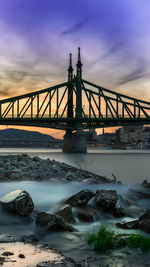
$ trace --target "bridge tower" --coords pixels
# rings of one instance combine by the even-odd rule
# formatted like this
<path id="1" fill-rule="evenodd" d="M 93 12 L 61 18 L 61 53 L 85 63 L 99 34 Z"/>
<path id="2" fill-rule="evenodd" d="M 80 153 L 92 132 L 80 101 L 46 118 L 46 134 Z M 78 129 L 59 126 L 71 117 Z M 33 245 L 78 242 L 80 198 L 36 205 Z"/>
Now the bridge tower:
<path id="1" fill-rule="evenodd" d="M 69 64 L 68 71 L 68 84 L 69 82 L 68 89 L 68 104 L 67 117 L 69 118 L 73 118 L 73 74 L 72 59 L 72 54 L 70 54 Z"/>
<path id="2" fill-rule="evenodd" d="M 76 118 L 80 120 L 81 118 L 82 120 L 82 91 L 81 87 L 82 71 L 82 65 L 80 53 L 80 48 L 78 48 L 78 60 L 76 66 L 77 67 L 76 74 L 76 87 L 77 91 L 76 98 Z"/>
<path id="3" fill-rule="evenodd" d="M 82 89 L 81 85 L 82 73 L 82 65 L 80 52 L 80 48 L 78 48 L 78 58 L 76 66 L 76 75 L 74 78 L 73 75 L 72 58 L 72 54 L 70 54 L 69 64 L 68 73 L 68 84 L 69 82 L 68 91 L 68 107 L 67 114 L 69 119 L 70 119 L 74 118 L 73 109 L 73 83 L 75 84 L 76 90 L 76 107 L 75 116 L 77 120 L 78 131 L 72 134 L 72 130 L 66 130 L 66 134 L 64 136 L 64 143 L 63 152 L 70 153 L 86 153 L 86 139 L 81 127 L 82 123 L 81 121 L 82 119 Z M 72 120 L 68 121 L 68 125 L 72 125 L 71 121 Z"/>

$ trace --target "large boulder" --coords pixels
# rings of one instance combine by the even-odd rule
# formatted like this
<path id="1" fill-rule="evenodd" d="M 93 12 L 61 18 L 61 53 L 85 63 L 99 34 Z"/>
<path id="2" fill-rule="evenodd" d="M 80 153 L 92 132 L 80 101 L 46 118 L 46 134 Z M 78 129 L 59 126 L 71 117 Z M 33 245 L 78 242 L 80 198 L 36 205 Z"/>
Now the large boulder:
<path id="1" fill-rule="evenodd" d="M 105 211 L 113 209 L 117 206 L 116 205 L 118 198 L 117 191 L 115 190 L 105 190 L 101 189 L 103 190 L 97 190 L 96 193 L 94 200 L 94 201 L 98 207 L 102 208 Z"/>
<path id="2" fill-rule="evenodd" d="M 139 225 L 139 229 L 140 229 L 146 232 L 150 233 L 150 209 L 146 211 L 143 215 L 139 217 L 138 221 Z"/>
<path id="3" fill-rule="evenodd" d="M 36 225 L 39 227 L 45 228 L 47 230 L 54 231 L 52 230 L 57 231 L 70 231 L 72 232 L 76 230 L 76 229 L 69 225 L 65 223 L 64 219 L 60 216 L 59 215 L 49 214 L 45 212 L 40 212 L 37 214 L 36 221 Z"/>
<path id="4" fill-rule="evenodd" d="M 60 216 L 64 219 L 65 222 L 70 223 L 74 223 L 76 222 L 72 212 L 72 207 L 68 204 L 66 205 L 65 205 L 59 209 L 60 210 L 55 213 Z"/>
<path id="5" fill-rule="evenodd" d="M 16 191 L 11 192 L 6 195 L 2 198 L 1 197 L 0 202 L 3 208 L 9 211 L 17 214 L 23 216 L 29 216 L 32 211 L 33 211 L 34 207 L 33 201 L 28 192 L 20 190 L 16 190 Z"/>
<path id="6" fill-rule="evenodd" d="M 69 204 L 75 206 L 82 206 L 87 204 L 90 199 L 94 197 L 95 194 L 90 190 L 88 189 L 84 189 L 86 190 L 82 190 L 76 194 L 72 196 L 65 201 L 66 204 Z"/>

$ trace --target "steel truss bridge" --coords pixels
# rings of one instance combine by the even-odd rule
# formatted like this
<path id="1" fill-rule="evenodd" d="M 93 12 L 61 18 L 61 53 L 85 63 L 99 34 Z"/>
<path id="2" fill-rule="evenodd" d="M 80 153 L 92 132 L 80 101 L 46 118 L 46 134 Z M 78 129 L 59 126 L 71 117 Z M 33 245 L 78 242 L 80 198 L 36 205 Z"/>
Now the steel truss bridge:
<path id="1" fill-rule="evenodd" d="M 18 96 L 0 100 L 0 125 L 11 125 L 32 126 L 52 128 L 65 130 L 71 133 L 75 131 L 93 128 L 134 125 L 145 125 L 150 124 L 150 102 L 140 100 L 102 87 L 88 81 L 82 79 L 82 66 L 80 54 L 80 47 L 78 50 L 78 60 L 76 66 L 76 75 L 73 75 L 72 56 L 70 53 L 70 58 L 68 70 L 68 78 L 67 82 L 41 90 L 34 92 Z"/>

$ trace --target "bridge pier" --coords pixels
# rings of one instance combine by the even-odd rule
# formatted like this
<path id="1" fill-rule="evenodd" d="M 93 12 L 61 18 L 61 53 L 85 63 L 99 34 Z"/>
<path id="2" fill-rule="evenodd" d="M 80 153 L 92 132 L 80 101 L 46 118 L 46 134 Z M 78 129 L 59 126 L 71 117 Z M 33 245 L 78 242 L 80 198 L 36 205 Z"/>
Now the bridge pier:
<path id="1" fill-rule="evenodd" d="M 85 153 L 87 152 L 86 145 L 86 139 L 85 134 L 84 136 L 82 132 L 73 133 L 69 133 L 67 132 L 64 136 L 64 143 L 63 152 L 68 153 Z"/>

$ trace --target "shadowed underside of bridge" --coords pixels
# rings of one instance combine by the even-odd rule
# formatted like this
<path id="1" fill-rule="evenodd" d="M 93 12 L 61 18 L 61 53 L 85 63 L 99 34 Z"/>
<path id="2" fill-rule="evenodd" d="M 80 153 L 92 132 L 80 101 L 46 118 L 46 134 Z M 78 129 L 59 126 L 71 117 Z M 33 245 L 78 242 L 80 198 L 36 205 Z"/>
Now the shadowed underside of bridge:
<path id="1" fill-rule="evenodd" d="M 70 59 L 68 71 L 68 81 L 64 83 L 38 91 L 23 95 L 11 98 L 0 100 L 0 125 L 11 125 L 32 126 L 52 128 L 64 130 L 71 133 L 75 131 L 86 129 L 130 125 L 139 125 L 150 124 L 150 102 L 144 101 L 121 94 L 104 88 L 88 81 L 82 79 L 82 65 L 80 55 L 80 48 L 78 52 L 77 71 L 75 76 L 73 76 L 72 59 L 70 53 Z"/>

